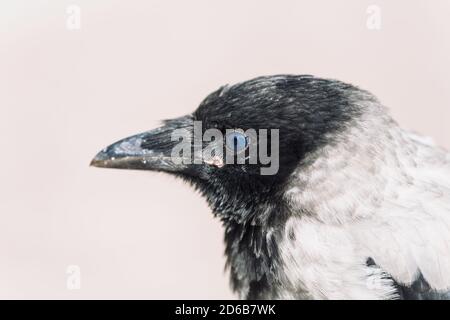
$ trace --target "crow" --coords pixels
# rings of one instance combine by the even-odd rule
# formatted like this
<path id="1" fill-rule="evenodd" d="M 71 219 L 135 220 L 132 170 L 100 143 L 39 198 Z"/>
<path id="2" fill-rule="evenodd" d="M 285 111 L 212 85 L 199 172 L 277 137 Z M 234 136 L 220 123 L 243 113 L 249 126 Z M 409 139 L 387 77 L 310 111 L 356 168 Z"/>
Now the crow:
<path id="1" fill-rule="evenodd" d="M 450 299 L 450 155 L 446 150 L 435 145 L 432 140 L 401 128 L 374 95 L 353 85 L 334 80 L 305 75 L 272 75 L 224 86 L 207 96 L 192 114 L 165 121 L 159 128 L 123 139 L 107 147 L 96 155 L 90 164 L 97 167 L 162 171 L 172 174 L 188 182 L 205 197 L 214 214 L 223 224 L 225 232 L 225 253 L 233 291 L 242 299 Z M 262 162 L 260 149 L 271 155 Z"/>

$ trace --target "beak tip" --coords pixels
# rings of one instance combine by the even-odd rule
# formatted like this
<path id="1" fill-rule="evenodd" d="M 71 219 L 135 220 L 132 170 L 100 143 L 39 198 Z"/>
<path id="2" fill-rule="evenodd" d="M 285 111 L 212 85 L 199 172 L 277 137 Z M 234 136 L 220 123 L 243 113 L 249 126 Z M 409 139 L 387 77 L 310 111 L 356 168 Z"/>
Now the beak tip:
<path id="1" fill-rule="evenodd" d="M 97 166 L 98 161 L 94 159 L 92 159 L 89 165 L 91 167 L 97 167 L 98 165 Z"/>
<path id="2" fill-rule="evenodd" d="M 98 161 L 94 159 L 90 162 L 89 166 L 92 167 L 101 167 L 101 165 L 100 161 Z"/>

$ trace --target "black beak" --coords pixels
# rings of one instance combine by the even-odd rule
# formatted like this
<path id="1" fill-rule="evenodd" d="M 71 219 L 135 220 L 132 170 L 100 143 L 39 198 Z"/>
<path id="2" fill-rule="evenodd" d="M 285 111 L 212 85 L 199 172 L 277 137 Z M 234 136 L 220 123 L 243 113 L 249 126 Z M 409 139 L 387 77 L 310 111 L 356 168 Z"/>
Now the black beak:
<path id="1" fill-rule="evenodd" d="M 121 140 L 105 148 L 96 155 L 90 164 L 91 166 L 107 168 L 147 170 L 151 170 L 173 172 L 180 172 L 186 168 L 185 161 L 178 157 L 174 157 L 172 154 L 173 147 L 180 141 L 172 141 L 172 133 L 177 129 L 181 129 L 187 132 L 192 129 L 192 119 L 188 116 L 167 121 L 166 120 L 165 125 L 159 128 L 129 137 Z"/>

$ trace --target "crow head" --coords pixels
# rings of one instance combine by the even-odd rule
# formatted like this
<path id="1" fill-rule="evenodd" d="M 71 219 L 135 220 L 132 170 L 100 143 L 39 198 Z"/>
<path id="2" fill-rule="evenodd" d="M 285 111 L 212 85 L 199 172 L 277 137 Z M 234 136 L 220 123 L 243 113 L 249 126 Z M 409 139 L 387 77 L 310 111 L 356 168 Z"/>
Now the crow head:
<path id="1" fill-rule="evenodd" d="M 162 171 L 176 175 L 193 184 L 207 199 L 214 212 L 224 220 L 249 221 L 259 225 L 271 218 L 269 209 L 285 205 L 284 194 L 291 173 L 299 166 L 308 166 L 306 159 L 323 145 L 333 143 L 336 133 L 343 129 L 363 111 L 351 98 L 354 93 L 361 92 L 357 88 L 337 81 L 317 78 L 312 76 L 278 75 L 257 78 L 230 86 L 225 86 L 207 96 L 194 113 L 166 121 L 162 127 L 123 139 L 103 149 L 92 161 L 91 165 L 98 167 Z"/>

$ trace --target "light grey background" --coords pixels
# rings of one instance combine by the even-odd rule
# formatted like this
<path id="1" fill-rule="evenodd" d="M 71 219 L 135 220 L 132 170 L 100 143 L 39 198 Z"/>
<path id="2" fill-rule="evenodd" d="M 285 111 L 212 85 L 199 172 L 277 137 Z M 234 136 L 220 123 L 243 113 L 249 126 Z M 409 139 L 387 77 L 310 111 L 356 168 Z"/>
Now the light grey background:
<path id="1" fill-rule="evenodd" d="M 424 1 L 311 1 L 264 1 L 258 0 L 204 1 L 114 1 L 110 0 L 44 1 L 3 0 L 0 6 L 0 298 L 232 298 L 224 268 L 221 225 L 212 216 L 203 199 L 180 181 L 162 174 L 89 168 L 88 163 L 98 150 L 117 139 L 152 128 L 162 119 L 178 116 L 193 111 L 205 95 L 221 85 L 264 75 L 280 73 L 311 74 L 339 79 L 356 84 L 375 93 L 402 125 L 434 137 L 442 145 L 450 147 L 449 109 L 450 103 L 450 2 L 444 0 Z M 66 28 L 66 7 L 76 3 L 81 9 L 81 29 L 71 31 Z M 68 291 L 66 267 L 77 264 L 81 269 L 81 289 Z M 367 29 L 367 6 L 377 4 L 381 10 L 381 30 Z"/>

